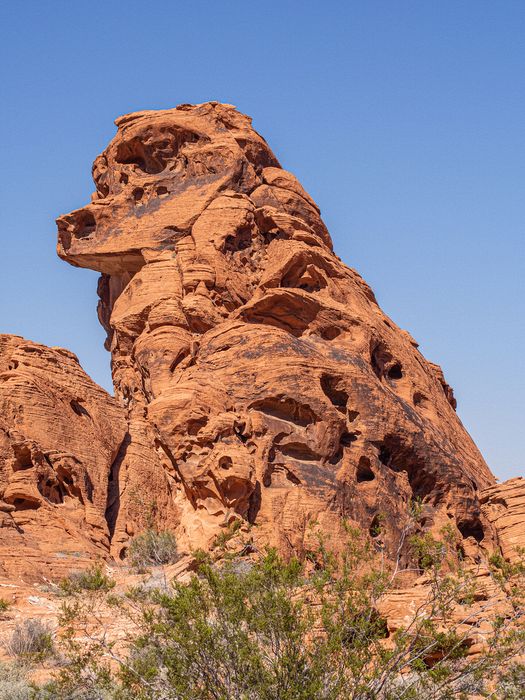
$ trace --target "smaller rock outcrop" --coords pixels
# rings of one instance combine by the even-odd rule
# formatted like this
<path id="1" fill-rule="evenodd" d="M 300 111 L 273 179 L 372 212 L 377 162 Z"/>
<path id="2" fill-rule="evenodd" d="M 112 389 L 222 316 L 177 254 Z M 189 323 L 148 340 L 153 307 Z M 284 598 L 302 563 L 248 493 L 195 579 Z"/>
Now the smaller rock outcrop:
<path id="1" fill-rule="evenodd" d="M 480 500 L 482 505 L 482 510 L 485 516 L 492 524 L 496 531 L 503 556 L 509 561 L 515 561 L 518 557 L 518 550 L 525 547 L 525 478 L 517 477 L 491 487 L 482 492 Z"/>
<path id="2" fill-rule="evenodd" d="M 56 577 L 76 566 L 107 553 L 109 546 L 108 528 L 105 516 L 111 470 L 126 436 L 125 412 L 108 394 L 87 376 L 73 353 L 61 348 L 50 348 L 12 335 L 0 335 L 0 575 L 29 580 L 41 579 L 43 575 Z"/>

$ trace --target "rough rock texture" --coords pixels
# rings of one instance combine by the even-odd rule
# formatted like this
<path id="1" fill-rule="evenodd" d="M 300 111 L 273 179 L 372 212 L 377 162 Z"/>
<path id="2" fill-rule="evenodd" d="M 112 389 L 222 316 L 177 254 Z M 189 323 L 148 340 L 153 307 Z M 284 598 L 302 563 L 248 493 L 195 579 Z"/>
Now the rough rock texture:
<path id="1" fill-rule="evenodd" d="M 488 489 L 481 494 L 482 511 L 493 525 L 497 533 L 499 545 L 504 557 L 510 561 L 518 561 L 518 548 L 525 548 L 525 479 L 518 477 L 496 485 Z"/>
<path id="2" fill-rule="evenodd" d="M 61 348 L 48 348 L 16 336 L 0 335 L 0 577 L 40 581 L 42 576 L 58 576 L 70 570 L 73 564 L 82 564 L 108 553 L 109 533 L 105 517 L 110 469 L 126 433 L 125 411 L 84 373 L 74 354 Z"/>
<path id="3" fill-rule="evenodd" d="M 282 169 L 264 139 L 253 130 L 250 119 L 228 105 L 209 103 L 163 111 L 134 113 L 117 119 L 118 133 L 92 167 L 96 188 L 90 204 L 58 219 L 58 254 L 69 263 L 101 271 L 99 317 L 107 332 L 117 398 L 127 407 L 128 437 L 113 470 L 108 516 L 114 554 L 123 556 L 130 536 L 143 526 L 146 512 L 176 530 L 181 544 L 205 547 L 221 527 L 240 517 L 256 525 L 254 537 L 286 547 L 301 547 L 310 519 L 336 534 L 341 515 L 355 520 L 392 549 L 405 522 L 411 498 L 423 501 L 422 527 L 429 529 L 450 521 L 470 545 L 492 541 L 492 529 L 479 507 L 478 490 L 492 485 L 495 480 L 455 413 L 455 399 L 439 367 L 425 360 L 409 333 L 397 327 L 378 307 L 373 293 L 361 277 L 337 258 L 316 204 L 293 175 Z"/>

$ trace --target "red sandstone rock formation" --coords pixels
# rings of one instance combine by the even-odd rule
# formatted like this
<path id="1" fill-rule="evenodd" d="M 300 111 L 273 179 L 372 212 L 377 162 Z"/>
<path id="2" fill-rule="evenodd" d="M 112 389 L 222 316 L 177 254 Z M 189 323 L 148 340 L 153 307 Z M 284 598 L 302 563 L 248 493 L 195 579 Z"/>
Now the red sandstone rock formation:
<path id="1" fill-rule="evenodd" d="M 107 553 L 109 549 L 109 533 L 105 517 L 108 494 L 108 475 L 126 434 L 125 411 L 84 373 L 74 354 L 61 348 L 48 348 L 16 336 L 0 335 L 0 576 L 15 579 L 21 575 L 27 580 L 41 580 L 42 576 L 58 576 Z"/>
<path id="2" fill-rule="evenodd" d="M 498 542 L 504 557 L 510 561 L 518 561 L 519 550 L 525 548 L 525 479 L 518 477 L 493 486 L 484 491 L 481 495 L 482 510 L 497 532 Z"/>
<path id="3" fill-rule="evenodd" d="M 299 547 L 310 519 L 335 532 L 342 516 L 352 518 L 394 548 L 412 498 L 423 500 L 422 526 L 430 529 L 449 521 L 470 544 L 491 540 L 491 529 L 480 509 L 477 490 L 493 485 L 494 478 L 455 413 L 455 399 L 439 368 L 422 357 L 413 338 L 383 314 L 366 282 L 338 259 L 317 206 L 292 174 L 282 169 L 266 142 L 251 126 L 251 120 L 228 105 L 209 103 L 163 111 L 134 113 L 117 119 L 118 133 L 92 167 L 96 188 L 90 204 L 58 219 L 58 254 L 68 263 L 101 271 L 99 317 L 107 332 L 117 398 L 127 408 L 128 432 L 126 447 L 113 470 L 108 518 L 114 553 L 123 555 L 130 536 L 143 526 L 145 510 L 153 512 L 189 546 L 207 545 L 218 529 L 238 517 L 256 525 L 254 538 Z"/>

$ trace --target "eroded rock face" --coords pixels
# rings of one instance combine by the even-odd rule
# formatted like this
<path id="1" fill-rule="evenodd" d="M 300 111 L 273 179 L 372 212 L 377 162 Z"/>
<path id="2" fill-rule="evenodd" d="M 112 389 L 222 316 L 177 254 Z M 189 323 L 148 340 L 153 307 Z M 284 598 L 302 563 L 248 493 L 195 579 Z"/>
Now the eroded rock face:
<path id="1" fill-rule="evenodd" d="M 117 398 L 127 407 L 129 439 L 113 478 L 108 514 L 114 554 L 123 555 L 130 536 L 142 526 L 146 509 L 178 532 L 179 540 L 193 547 L 206 545 L 221 526 L 239 518 L 256 525 L 254 537 L 286 547 L 300 547 L 311 519 L 335 533 L 342 516 L 353 519 L 391 549 L 407 519 L 411 499 L 422 499 L 422 527 L 432 529 L 450 522 L 472 546 L 492 540 L 491 529 L 480 510 L 477 490 L 493 485 L 494 478 L 456 415 L 454 396 L 439 367 L 425 360 L 410 335 L 396 326 L 381 310 L 365 281 L 336 257 L 318 207 L 292 174 L 282 169 L 264 139 L 253 130 L 250 119 L 226 104 L 209 103 L 163 111 L 134 113 L 117 119 L 118 133 L 93 166 L 96 191 L 90 204 L 58 219 L 58 254 L 71 264 L 101 271 L 99 317 L 107 332 Z"/>
<path id="2" fill-rule="evenodd" d="M 521 557 L 520 550 L 525 547 L 525 479 L 518 477 L 490 487 L 481 494 L 482 510 L 497 532 L 498 542 L 503 556 L 510 561 L 518 561 Z"/>
<path id="3" fill-rule="evenodd" d="M 0 335 L 0 576 L 38 580 L 43 576 L 54 577 L 109 553 L 109 532 L 105 516 L 107 506 L 109 475 L 127 431 L 124 410 L 85 374 L 74 354 L 61 348 L 48 348 L 16 336 Z"/>

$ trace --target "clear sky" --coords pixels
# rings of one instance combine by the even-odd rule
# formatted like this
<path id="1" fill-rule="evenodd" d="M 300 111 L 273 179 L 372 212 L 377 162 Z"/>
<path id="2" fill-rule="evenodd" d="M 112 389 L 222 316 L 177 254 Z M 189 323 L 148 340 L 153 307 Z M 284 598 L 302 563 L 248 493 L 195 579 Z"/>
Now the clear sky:
<path id="1" fill-rule="evenodd" d="M 111 0 L 19 0 L 3 3 L 0 11 L 1 196 L 0 330 L 75 351 L 89 375 L 110 389 L 109 361 L 96 315 L 96 273 L 70 267 L 55 257 L 55 217 L 87 203 L 92 189 L 90 164 L 115 133 L 114 117 L 126 112 L 214 100 L 232 103 L 254 117 L 254 124 L 271 145 L 284 167 L 294 172 L 320 205 L 340 257 L 366 277 L 387 313 L 418 340 L 425 356 L 441 364 L 458 397 L 458 412 L 498 477 L 524 474 L 525 332 L 524 295 L 525 245 L 525 2 L 521 0 L 388 0 L 295 1 Z"/>

